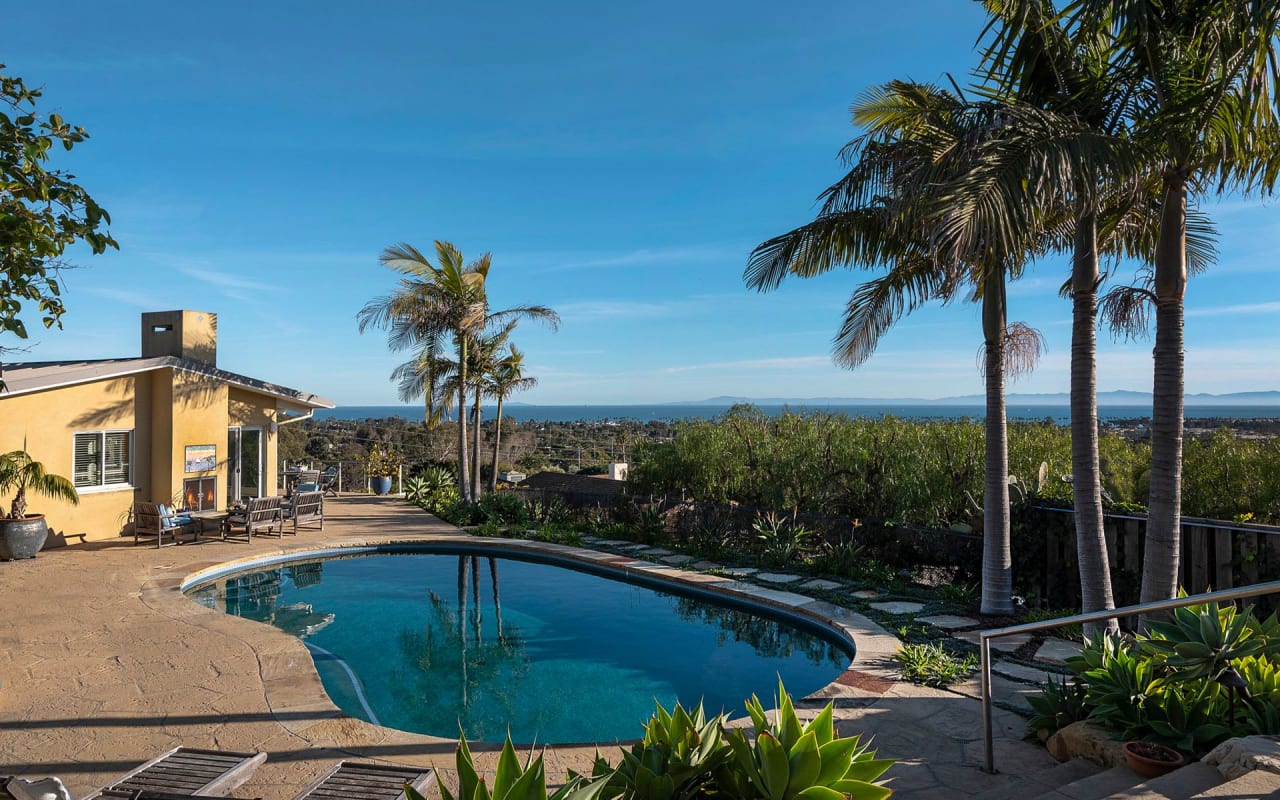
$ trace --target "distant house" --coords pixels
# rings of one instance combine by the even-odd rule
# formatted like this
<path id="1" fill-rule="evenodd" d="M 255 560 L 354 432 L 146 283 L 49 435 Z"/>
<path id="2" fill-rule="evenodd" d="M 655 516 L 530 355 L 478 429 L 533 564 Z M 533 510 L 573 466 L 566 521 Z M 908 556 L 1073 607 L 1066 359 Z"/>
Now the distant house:
<path id="1" fill-rule="evenodd" d="M 6 387 L 0 396 L 0 453 L 25 447 L 47 470 L 71 478 L 81 499 L 79 507 L 43 498 L 30 498 L 31 512 L 46 514 L 51 529 L 67 534 L 84 533 L 87 539 L 107 539 L 129 532 L 134 501 L 164 502 L 196 509 L 222 509 L 229 500 L 274 494 L 277 483 L 277 426 L 309 416 L 316 408 L 333 408 L 332 400 L 220 369 L 216 365 L 216 314 L 183 310 L 142 314 L 141 358 L 0 364 L 0 376 Z"/>

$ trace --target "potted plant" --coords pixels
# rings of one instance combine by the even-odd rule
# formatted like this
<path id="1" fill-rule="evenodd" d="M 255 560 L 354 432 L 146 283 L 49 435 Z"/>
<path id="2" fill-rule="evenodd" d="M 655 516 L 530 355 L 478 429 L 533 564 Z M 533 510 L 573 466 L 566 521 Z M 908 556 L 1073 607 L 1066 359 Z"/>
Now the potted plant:
<path id="1" fill-rule="evenodd" d="M 399 469 L 403 462 L 403 458 L 393 450 L 383 450 L 380 445 L 375 444 L 361 462 L 375 495 L 385 495 L 390 492 L 392 484 L 392 476 L 398 473 Z"/>
<path id="2" fill-rule="evenodd" d="M 1146 778 L 1155 778 L 1181 767 L 1185 760 L 1180 752 L 1169 747 L 1155 743 L 1143 741 L 1131 741 L 1124 744 L 1123 749 L 1128 765 L 1133 771 Z"/>
<path id="3" fill-rule="evenodd" d="M 22 449 L 0 455 L 0 496 L 15 492 L 9 515 L 0 519 L 0 559 L 11 560 L 35 557 L 47 538 L 48 530 L 44 514 L 27 514 L 27 491 L 46 497 L 66 500 L 78 505 L 79 497 L 72 483 L 64 477 L 48 473 L 42 463 L 33 460 L 29 453 Z"/>

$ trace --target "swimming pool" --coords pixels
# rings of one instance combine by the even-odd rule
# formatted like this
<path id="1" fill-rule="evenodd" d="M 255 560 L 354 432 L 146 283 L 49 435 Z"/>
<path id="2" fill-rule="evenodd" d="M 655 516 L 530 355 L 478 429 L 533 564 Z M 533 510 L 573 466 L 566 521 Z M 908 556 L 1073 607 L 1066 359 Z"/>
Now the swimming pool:
<path id="1" fill-rule="evenodd" d="M 199 603 L 281 628 L 305 641 L 331 700 L 347 713 L 384 726 L 452 738 L 461 730 L 473 741 L 501 741 L 509 731 L 517 742 L 572 743 L 638 738 L 656 700 L 669 707 L 675 700 L 740 713 L 742 701 L 755 692 L 768 704 L 780 675 L 793 695 L 802 696 L 826 685 L 846 668 L 852 655 L 848 644 L 831 633 L 742 607 L 612 579 L 559 565 L 467 552 L 444 554 L 386 554 L 291 563 L 229 576 L 187 591 Z"/>

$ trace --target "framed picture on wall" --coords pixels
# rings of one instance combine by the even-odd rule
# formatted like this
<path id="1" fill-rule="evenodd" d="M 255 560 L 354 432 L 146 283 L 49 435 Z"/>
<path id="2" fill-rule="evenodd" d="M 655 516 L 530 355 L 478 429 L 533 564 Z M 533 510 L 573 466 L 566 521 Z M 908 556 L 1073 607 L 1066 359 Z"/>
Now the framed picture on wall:
<path id="1" fill-rule="evenodd" d="M 211 444 L 207 445 L 189 445 L 185 446 L 184 471 L 188 473 L 210 471 L 216 469 L 216 445 Z"/>

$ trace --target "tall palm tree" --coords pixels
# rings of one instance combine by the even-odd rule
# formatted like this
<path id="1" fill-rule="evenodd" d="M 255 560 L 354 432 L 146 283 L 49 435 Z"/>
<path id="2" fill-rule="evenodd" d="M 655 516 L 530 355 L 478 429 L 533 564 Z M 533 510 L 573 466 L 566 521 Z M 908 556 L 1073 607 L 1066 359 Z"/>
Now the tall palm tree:
<path id="1" fill-rule="evenodd" d="M 404 275 L 393 294 L 371 300 L 357 315 L 360 331 L 370 327 L 388 328 L 392 334 L 388 345 L 393 349 L 416 349 L 421 358 L 439 337 L 452 337 L 460 375 L 456 384 L 458 424 L 459 491 L 463 499 L 472 499 L 467 443 L 467 404 L 469 351 L 477 337 L 488 328 L 518 318 L 538 319 L 556 327 L 560 318 L 546 306 L 519 306 L 495 312 L 489 312 L 486 284 L 492 257 L 487 253 L 468 263 L 453 244 L 438 239 L 435 243 L 436 265 L 412 245 L 402 243 L 385 248 L 379 259 L 382 264 Z"/>
<path id="2" fill-rule="evenodd" d="M 523 374 L 525 354 L 511 344 L 506 353 L 498 362 L 490 377 L 488 388 L 489 395 L 497 401 L 495 424 L 494 447 L 490 491 L 497 489 L 503 407 L 506 398 L 512 394 L 532 388 L 537 385 L 537 378 Z"/>
<path id="3" fill-rule="evenodd" d="M 991 38 L 984 54 L 984 77 L 994 94 L 1043 109 L 1071 115 L 1080 122 L 1087 136 L 1117 136 L 1115 149 L 1089 149 L 1089 155 L 1104 157 L 1104 164 L 1083 162 L 1070 172 L 1071 183 L 1036 197 L 1051 215 L 1056 205 L 1067 218 L 1068 235 L 1060 238 L 1072 257 L 1071 277 L 1064 288 L 1073 302 L 1070 382 L 1073 507 L 1083 611 L 1115 608 L 1104 531 L 1101 473 L 1098 446 L 1096 333 L 1098 289 L 1104 278 L 1100 265 L 1100 249 L 1116 242 L 1108 236 L 1099 241 L 1099 215 L 1123 213 L 1137 195 L 1128 177 L 1140 163 L 1122 138 L 1127 103 L 1133 90 L 1131 83 L 1118 79 L 1112 64 L 1113 40 L 1088 26 L 1066 27 L 1049 0 L 986 0 Z M 1021 180 L 1019 170 L 1004 170 L 1007 179 Z M 1102 628 L 1093 625 L 1087 632 L 1092 635 Z M 1014 153 L 1014 160 L 1026 158 L 1028 154 Z M 1131 230 L 1122 226 L 1112 226 L 1111 231 Z"/>
<path id="4" fill-rule="evenodd" d="M 787 274 L 810 278 L 840 265 L 874 269 L 888 264 L 887 273 L 860 286 L 851 297 L 834 344 L 836 362 L 853 368 L 869 359 L 881 335 L 905 314 L 932 300 L 950 301 L 965 286 L 982 305 L 983 355 L 987 400 L 982 613 L 1001 614 L 1013 611 L 1004 381 L 1011 362 L 1028 364 L 1037 348 L 1035 338 L 1021 334 L 1009 339 L 1005 283 L 1020 274 L 1035 246 L 1036 226 L 989 228 L 968 239 L 954 237 L 954 216 L 964 209 L 969 198 L 954 193 L 957 182 L 1009 128 L 1008 110 L 994 104 L 972 103 L 934 87 L 896 81 L 867 93 L 853 108 L 853 120 L 869 131 L 845 147 L 844 156 L 852 169 L 824 193 L 821 212 L 815 221 L 761 244 L 752 252 L 744 277 L 749 287 L 763 291 L 776 288 Z"/>
<path id="5" fill-rule="evenodd" d="M 1074 19 L 1085 26 L 1109 23 L 1120 49 L 1117 61 L 1134 72 L 1146 106 L 1134 119 L 1136 133 L 1154 153 L 1153 170 L 1161 182 L 1159 229 L 1148 295 L 1155 305 L 1155 330 L 1150 492 L 1141 595 L 1142 602 L 1174 597 L 1176 593 L 1181 539 L 1181 481 L 1184 416 L 1184 301 L 1188 277 L 1188 200 L 1209 191 L 1273 189 L 1280 166 L 1280 118 L 1276 104 L 1280 83 L 1280 1 L 1264 0 L 1204 3 L 1199 0 L 1166 0 L 1159 2 L 1080 0 Z"/>

